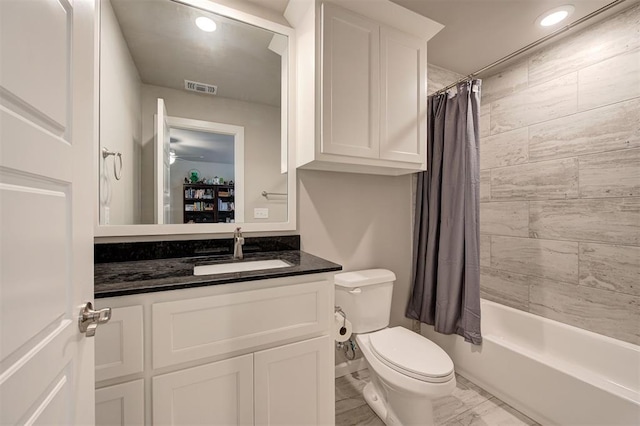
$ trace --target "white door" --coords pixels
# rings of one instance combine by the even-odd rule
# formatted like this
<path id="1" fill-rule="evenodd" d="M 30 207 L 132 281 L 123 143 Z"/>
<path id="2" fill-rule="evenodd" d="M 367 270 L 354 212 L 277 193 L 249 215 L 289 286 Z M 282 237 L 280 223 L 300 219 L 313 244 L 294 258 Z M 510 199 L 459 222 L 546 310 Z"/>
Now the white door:
<path id="1" fill-rule="evenodd" d="M 95 104 L 94 54 L 96 5 L 94 0 L 0 0 L 0 321 L 0 424 L 40 424 L 85 425 L 94 423 L 94 342 L 79 331 L 77 319 L 82 302 L 93 300 L 93 223 L 95 212 L 94 180 Z"/>
<path id="2" fill-rule="evenodd" d="M 380 34 L 381 56 L 381 80 L 380 159 L 418 163 L 426 163 L 426 118 L 427 114 L 426 73 L 427 42 L 419 38 L 388 27 L 382 27 Z"/>
<path id="3" fill-rule="evenodd" d="M 253 425 L 253 355 L 249 354 L 233 358 L 154 377 L 152 381 L 152 425 Z"/>
<path id="4" fill-rule="evenodd" d="M 321 153 L 371 158 L 379 158 L 379 77 L 379 24 L 332 4 L 322 3 L 322 128 Z"/>
<path id="5" fill-rule="evenodd" d="M 155 135 L 155 182 L 156 186 L 155 199 L 155 219 L 157 224 L 166 224 L 171 223 L 170 220 L 170 128 L 167 120 L 167 116 L 166 106 L 163 99 L 157 98 L 157 107 Z"/>
<path id="6" fill-rule="evenodd" d="M 255 425 L 324 425 L 333 424 L 335 420 L 334 395 L 334 357 L 333 341 L 329 336 L 326 336 L 254 353 L 255 395 Z"/>

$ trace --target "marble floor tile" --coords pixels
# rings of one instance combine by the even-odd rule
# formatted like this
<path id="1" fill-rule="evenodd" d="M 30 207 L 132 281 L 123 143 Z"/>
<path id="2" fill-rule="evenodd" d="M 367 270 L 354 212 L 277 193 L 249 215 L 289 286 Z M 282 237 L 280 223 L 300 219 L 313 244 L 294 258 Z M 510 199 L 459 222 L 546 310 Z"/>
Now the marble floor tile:
<path id="1" fill-rule="evenodd" d="M 456 375 L 456 388 L 451 395 L 433 400 L 434 414 L 434 422 L 439 425 L 444 425 L 453 418 L 488 400 L 492 396 L 480 388 L 469 386 L 472 383 L 465 379 L 461 379 L 461 375 Z"/>
<path id="2" fill-rule="evenodd" d="M 518 426 L 523 425 L 537 425 L 537 423 L 520 413 L 491 394 L 462 376 L 456 374 L 457 386 L 452 394 L 434 401 L 434 416 L 435 424 L 439 426 L 500 425 Z M 341 399 L 342 405 L 336 402 L 336 426 L 383 426 L 384 424 L 367 404 L 361 394 L 352 397 Z M 365 369 L 340 378 L 336 379 L 336 395 L 342 395 L 347 388 L 349 393 L 360 386 L 361 382 L 368 378 L 368 370 Z M 353 404 L 354 408 L 344 410 L 348 404 Z"/>
<path id="3" fill-rule="evenodd" d="M 366 384 L 369 378 L 369 373 L 368 369 L 363 369 L 348 375 L 337 378 L 335 382 L 335 395 L 336 401 L 338 401 L 349 398 L 358 397 L 362 397 L 362 390 Z"/>
<path id="4" fill-rule="evenodd" d="M 494 397 L 471 409 L 456 418 L 452 419 L 452 425 L 469 426 L 498 426 L 502 425 L 507 426 L 530 426 L 538 424 L 503 402 Z"/>
<path id="5" fill-rule="evenodd" d="M 335 426 L 384 426 L 384 422 L 377 416 L 369 406 L 366 404 L 352 410 L 336 415 Z"/>

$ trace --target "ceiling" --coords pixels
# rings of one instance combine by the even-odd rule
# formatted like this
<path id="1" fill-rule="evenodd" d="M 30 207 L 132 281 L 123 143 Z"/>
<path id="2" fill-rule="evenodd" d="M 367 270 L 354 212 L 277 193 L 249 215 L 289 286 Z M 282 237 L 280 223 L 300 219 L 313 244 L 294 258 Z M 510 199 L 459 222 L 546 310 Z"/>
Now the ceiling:
<path id="1" fill-rule="evenodd" d="M 391 1 L 443 24 L 445 28 L 428 42 L 428 62 L 463 75 L 467 75 L 545 36 L 571 22 L 575 21 L 609 3 L 614 0 L 391 0 Z M 536 19 L 545 11 L 566 4 L 575 5 L 575 10 L 568 21 L 545 29 L 535 25 Z M 285 10 L 288 0 L 246 0 L 281 13 Z M 588 25 L 627 7 L 640 0 L 627 0 L 626 2 L 584 25 Z M 347 0 L 351 1 L 371 1 L 369 0 Z"/>
<path id="2" fill-rule="evenodd" d="M 170 149 L 175 152 L 177 158 L 184 160 L 197 162 L 216 163 L 234 164 L 234 136 L 225 134 L 184 129 L 174 128 L 170 128 Z"/>
<path id="3" fill-rule="evenodd" d="M 185 79 L 217 86 L 218 96 L 246 101 L 279 106 L 281 98 L 281 57 L 267 48 L 275 34 L 269 31 L 168 0 L 111 0 L 115 14 L 132 57 L 143 83 L 183 90 Z M 194 25 L 195 17 L 208 16 L 216 22 L 217 30 L 208 34 Z"/>

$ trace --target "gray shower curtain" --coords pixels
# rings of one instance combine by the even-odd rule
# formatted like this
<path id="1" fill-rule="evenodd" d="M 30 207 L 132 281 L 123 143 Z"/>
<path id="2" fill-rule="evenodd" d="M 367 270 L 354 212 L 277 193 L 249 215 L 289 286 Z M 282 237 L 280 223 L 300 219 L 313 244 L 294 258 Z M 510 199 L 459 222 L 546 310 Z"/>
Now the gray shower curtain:
<path id="1" fill-rule="evenodd" d="M 440 94 L 428 97 L 428 170 L 418 174 L 414 235 L 413 289 L 405 316 L 435 326 L 436 331 L 446 334 L 460 334 L 466 341 L 481 345 L 480 317 L 479 224 L 479 116 L 481 80 L 474 80 L 457 84 L 457 95 Z"/>

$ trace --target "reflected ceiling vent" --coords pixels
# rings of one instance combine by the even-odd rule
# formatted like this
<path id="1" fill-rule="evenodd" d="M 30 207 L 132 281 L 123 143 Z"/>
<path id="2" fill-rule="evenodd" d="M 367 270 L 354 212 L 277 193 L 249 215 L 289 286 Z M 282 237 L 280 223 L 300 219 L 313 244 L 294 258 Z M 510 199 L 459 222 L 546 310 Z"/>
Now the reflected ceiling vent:
<path id="1" fill-rule="evenodd" d="M 185 80 L 185 89 L 191 91 L 211 95 L 217 95 L 217 86 L 188 80 Z"/>

